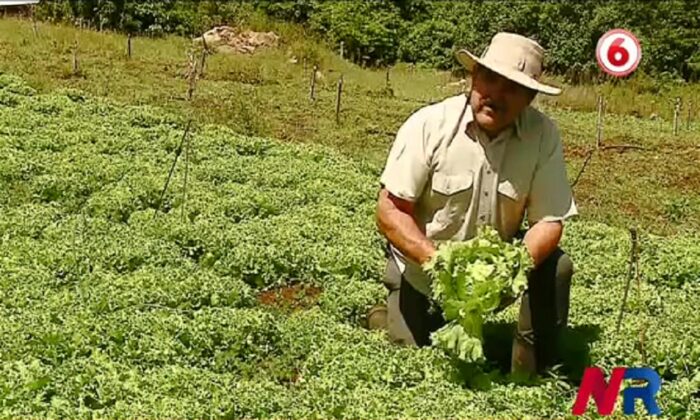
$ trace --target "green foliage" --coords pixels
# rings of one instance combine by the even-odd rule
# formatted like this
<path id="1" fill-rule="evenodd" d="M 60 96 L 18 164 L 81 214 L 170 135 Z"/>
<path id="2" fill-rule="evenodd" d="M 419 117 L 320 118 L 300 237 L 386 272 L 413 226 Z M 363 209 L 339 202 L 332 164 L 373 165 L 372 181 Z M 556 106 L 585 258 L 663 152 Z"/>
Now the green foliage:
<path id="1" fill-rule="evenodd" d="M 318 11 L 312 15 L 309 21 L 309 26 L 317 32 L 324 34 L 332 45 L 337 45 L 343 40 L 349 57 L 358 63 L 368 57 L 371 63 L 375 63 L 379 60 L 385 63 L 394 62 L 397 58 L 397 52 L 401 31 L 401 22 L 398 16 L 398 10 L 388 2 L 325 2 L 319 4 Z"/>
<path id="2" fill-rule="evenodd" d="M 382 243 L 373 224 L 378 165 L 349 159 L 326 147 L 288 144 L 256 137 L 245 137 L 219 125 L 195 125 L 191 135 L 187 199 L 183 195 L 184 161 L 180 160 L 157 217 L 153 215 L 185 124 L 183 118 L 149 106 L 130 106 L 96 98 L 74 89 L 40 95 L 19 78 L 0 74 L 0 96 L 9 99 L 0 108 L 0 276 L 0 418 L 403 418 L 484 418 L 561 417 L 569 414 L 577 383 L 576 368 L 593 364 L 605 367 L 643 365 L 656 366 L 665 379 L 658 401 L 667 416 L 695 418 L 700 411 L 697 398 L 700 328 L 697 236 L 659 237 L 641 234 L 640 287 L 634 282 L 619 335 L 615 330 L 627 266 L 628 235 L 624 230 L 590 222 L 567 223 L 563 245 L 576 264 L 563 376 L 523 386 L 511 382 L 489 350 L 509 348 L 516 307 L 507 308 L 484 324 L 485 367 L 493 372 L 484 390 L 466 387 L 471 378 L 440 349 L 390 345 L 384 333 L 365 330 L 356 325 L 368 308 L 387 293 L 379 281 L 383 268 Z M 258 292 L 289 281 L 311 284 L 322 289 L 317 306 L 285 314 L 260 302 Z"/>
<path id="3" fill-rule="evenodd" d="M 70 21 L 101 29 L 115 29 L 127 32 L 159 36 L 170 33 L 182 35 L 195 35 L 221 24 L 233 24 L 250 19 L 254 11 L 253 7 L 247 3 L 230 1 L 226 2 L 210 1 L 193 2 L 180 0 L 152 1 L 96 0 L 48 0 L 40 3 L 37 12 L 38 18 L 54 21 Z"/>
<path id="4" fill-rule="evenodd" d="M 264 0 L 250 2 L 218 1 L 193 2 L 178 0 L 137 2 L 112 0 L 90 1 L 56 0 L 41 3 L 38 16 L 52 20 L 81 20 L 96 28 L 102 27 L 155 35 L 170 33 L 192 35 L 222 23 L 239 25 L 250 21 L 257 10 L 275 19 L 303 24 L 324 37 L 335 49 L 340 41 L 344 42 L 350 57 L 358 63 L 368 56 L 370 64 L 388 64 L 397 60 L 423 63 L 447 69 L 454 65 L 453 52 L 456 47 L 467 47 L 480 54 L 492 35 L 500 31 L 512 31 L 536 38 L 549 51 L 548 72 L 567 75 L 571 80 L 601 76 L 595 61 L 595 49 L 598 38 L 607 30 L 622 27 L 633 31 L 641 40 L 643 49 L 642 70 L 652 74 L 665 73 L 688 80 L 698 78 L 697 61 L 700 32 L 698 23 L 700 4 L 697 0 L 674 0 L 659 4 L 631 2 L 541 2 L 529 1 L 505 3 L 475 0 L 463 1 L 398 0 L 375 2 L 323 2 L 315 0 L 273 2 Z"/>
<path id="5" fill-rule="evenodd" d="M 480 230 L 476 237 L 464 242 L 451 242 L 440 244 L 436 254 L 424 267 L 432 280 L 432 299 L 440 305 L 447 324 L 432 335 L 432 342 L 460 360 L 470 363 L 483 361 L 482 330 L 484 320 L 498 308 L 502 301 L 517 299 L 527 287 L 527 272 L 532 266 L 532 261 L 525 247 L 518 240 L 514 244 L 503 242 L 494 228 L 485 228 Z"/>

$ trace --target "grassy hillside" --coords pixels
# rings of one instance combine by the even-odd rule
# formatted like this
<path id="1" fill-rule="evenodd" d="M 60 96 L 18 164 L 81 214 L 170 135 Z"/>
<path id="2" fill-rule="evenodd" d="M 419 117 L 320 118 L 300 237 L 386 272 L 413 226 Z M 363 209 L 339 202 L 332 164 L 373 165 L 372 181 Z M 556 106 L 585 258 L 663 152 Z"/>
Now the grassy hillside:
<path id="1" fill-rule="evenodd" d="M 363 69 L 344 61 L 293 26 L 280 24 L 272 28 L 282 34 L 283 47 L 250 56 L 215 55 L 208 59 L 204 76 L 199 82 L 193 100 L 186 101 L 187 52 L 191 45 L 189 40 L 176 37 L 161 39 L 134 38 L 132 59 L 126 59 L 126 36 L 39 24 L 36 36 L 29 21 L 0 19 L 0 71 L 21 76 L 39 91 L 49 92 L 59 88 L 73 88 L 128 104 L 147 104 L 161 107 L 179 115 L 190 116 L 198 123 L 224 124 L 239 133 L 274 138 L 292 142 L 330 145 L 353 158 L 370 162 L 379 170 L 398 127 L 411 112 L 426 104 L 460 92 L 457 80 L 448 73 L 400 65 L 390 70 L 390 91 L 386 91 L 386 71 Z M 696 85 L 674 86 L 641 77 L 617 84 L 567 88 L 559 98 L 538 97 L 537 105 L 554 117 L 562 129 L 572 182 L 582 165 L 589 148 L 595 143 L 597 94 L 602 92 L 608 102 L 604 131 L 604 144 L 633 144 L 650 150 L 614 149 L 595 154 L 574 191 L 585 218 L 626 226 L 636 225 L 660 233 L 700 229 L 700 145 L 700 88 Z M 677 95 L 697 105 L 691 110 L 692 124 L 686 124 L 687 107 L 683 107 L 680 134 L 673 137 L 671 104 Z M 311 60 L 319 63 L 324 79 L 318 82 L 316 102 L 308 100 Z M 340 124 L 335 121 L 336 85 L 341 73 L 345 79 Z M 79 75 L 72 74 L 73 48 L 77 41 Z M 297 57 L 298 64 L 290 63 L 290 57 Z"/>

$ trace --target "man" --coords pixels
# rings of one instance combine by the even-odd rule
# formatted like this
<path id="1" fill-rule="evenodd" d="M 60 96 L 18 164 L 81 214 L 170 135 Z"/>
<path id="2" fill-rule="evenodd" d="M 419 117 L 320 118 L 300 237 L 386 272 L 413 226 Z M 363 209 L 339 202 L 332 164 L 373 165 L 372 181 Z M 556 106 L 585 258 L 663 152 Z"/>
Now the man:
<path id="1" fill-rule="evenodd" d="M 534 41 L 516 34 L 498 33 L 480 59 L 464 49 L 457 53 L 457 58 L 473 74 L 470 94 L 456 96 L 423 108 L 411 115 L 398 132 L 381 177 L 382 187 L 377 204 L 377 225 L 390 243 L 385 283 L 389 291 L 386 312 L 389 336 L 396 342 L 421 346 L 430 344 L 430 334 L 445 323 L 440 313 L 428 313 L 430 282 L 420 266 L 432 257 L 440 241 L 451 240 L 462 241 L 473 237 L 480 225 L 492 225 L 505 241 L 517 237 L 526 213 L 529 225 L 523 240 L 535 266 L 528 276 L 528 292 L 523 296 L 513 349 L 512 370 L 532 373 L 552 362 L 557 335 L 567 322 L 570 284 L 573 268 L 571 261 L 558 247 L 563 229 L 563 220 L 578 214 L 566 174 L 560 137 L 554 122 L 530 106 L 537 92 L 558 96 L 560 89 L 540 83 L 544 50 Z"/>

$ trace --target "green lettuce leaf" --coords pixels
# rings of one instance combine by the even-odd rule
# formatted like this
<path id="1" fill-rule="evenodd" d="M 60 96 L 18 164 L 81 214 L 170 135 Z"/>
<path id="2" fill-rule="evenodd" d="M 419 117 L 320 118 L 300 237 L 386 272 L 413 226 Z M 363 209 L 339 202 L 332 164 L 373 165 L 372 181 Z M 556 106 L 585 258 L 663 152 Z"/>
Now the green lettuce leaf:
<path id="1" fill-rule="evenodd" d="M 483 345 L 482 328 L 484 320 L 496 311 L 503 299 L 513 299 L 518 297 L 527 289 L 527 273 L 532 267 L 532 260 L 523 243 L 517 239 L 511 243 L 502 241 L 496 230 L 489 227 L 481 228 L 476 237 L 464 242 L 447 242 L 440 244 L 433 258 L 422 266 L 432 280 L 432 300 L 440 306 L 447 324 L 442 328 L 431 335 L 432 343 L 458 359 L 472 363 L 483 362 Z"/>

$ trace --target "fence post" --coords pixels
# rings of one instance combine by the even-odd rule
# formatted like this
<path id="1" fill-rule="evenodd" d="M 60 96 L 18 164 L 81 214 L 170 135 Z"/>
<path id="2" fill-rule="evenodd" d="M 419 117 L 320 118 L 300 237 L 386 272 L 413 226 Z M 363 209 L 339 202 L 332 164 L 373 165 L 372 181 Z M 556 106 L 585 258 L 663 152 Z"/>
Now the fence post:
<path id="1" fill-rule="evenodd" d="M 190 101 L 194 94 L 196 88 L 197 74 L 197 67 L 194 54 L 194 51 L 190 50 L 188 54 L 188 83 L 187 100 Z"/>
<path id="2" fill-rule="evenodd" d="M 598 111 L 597 115 L 596 138 L 596 148 L 599 149 L 602 143 L 603 129 L 604 102 L 603 96 L 599 94 L 597 104 L 597 111 Z"/>
<path id="3" fill-rule="evenodd" d="M 340 56 L 341 60 L 344 59 L 344 41 L 340 41 Z"/>
<path id="4" fill-rule="evenodd" d="M 680 113 L 681 105 L 681 99 L 680 97 L 676 97 L 674 108 L 673 119 L 673 133 L 675 137 L 678 133 L 678 121 Z"/>
<path id="5" fill-rule="evenodd" d="M 74 43 L 72 54 L 72 73 L 75 77 L 76 76 L 80 73 L 78 54 L 78 42 L 77 39 Z"/>
<path id="6" fill-rule="evenodd" d="M 127 37 L 127 58 L 130 59 L 131 59 L 132 55 L 132 36 L 130 32 Z"/>
<path id="7" fill-rule="evenodd" d="M 203 49 L 200 62 L 199 73 L 199 77 L 204 77 L 205 68 L 206 62 L 206 58 L 209 52 L 208 46 L 205 39 L 204 35 L 202 35 L 203 47 Z"/>
<path id="8" fill-rule="evenodd" d="M 336 108 L 336 123 L 340 123 L 340 117 L 341 99 L 343 87 L 344 79 L 343 74 L 341 74 L 338 83 L 337 87 Z"/>
<path id="9" fill-rule="evenodd" d="M 311 101 L 315 101 L 315 95 L 316 75 L 318 67 L 317 65 L 314 65 L 312 69 L 311 81 L 310 86 L 310 99 Z"/>

